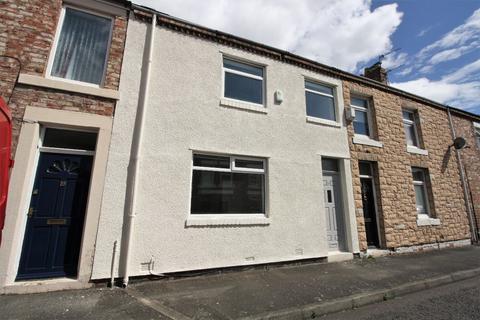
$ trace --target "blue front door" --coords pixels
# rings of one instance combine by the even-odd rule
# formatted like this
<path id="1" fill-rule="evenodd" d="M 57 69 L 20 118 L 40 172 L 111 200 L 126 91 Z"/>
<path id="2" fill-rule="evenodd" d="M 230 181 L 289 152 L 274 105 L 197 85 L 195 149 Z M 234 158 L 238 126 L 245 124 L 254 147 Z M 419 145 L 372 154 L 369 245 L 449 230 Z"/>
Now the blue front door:
<path id="1" fill-rule="evenodd" d="M 83 155 L 73 155 L 53 153 L 41 153 L 39 161 L 28 213 L 28 218 L 17 279 L 33 279 L 59 277 L 74 277 L 77 273 L 77 268 L 90 180 L 93 156 Z"/>

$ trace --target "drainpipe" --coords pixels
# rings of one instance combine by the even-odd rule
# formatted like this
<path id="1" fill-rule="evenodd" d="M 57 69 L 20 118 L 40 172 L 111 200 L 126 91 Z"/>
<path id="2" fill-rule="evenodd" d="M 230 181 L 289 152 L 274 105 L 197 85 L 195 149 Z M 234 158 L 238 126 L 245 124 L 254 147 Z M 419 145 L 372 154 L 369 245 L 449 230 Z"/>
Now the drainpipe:
<path id="1" fill-rule="evenodd" d="M 469 221 L 471 232 L 471 238 L 474 243 L 478 242 L 475 224 L 473 217 L 472 209 L 468 190 L 463 163 L 461 156 L 460 150 L 454 148 L 458 162 L 458 166 L 459 168 L 461 181 L 463 189 L 464 197 L 466 204 Z M 449 106 L 447 110 L 449 121 L 449 123 L 452 134 L 453 140 L 457 137 L 453 123 L 451 114 Z"/>
<path id="2" fill-rule="evenodd" d="M 129 267 L 130 253 L 133 242 L 134 225 L 136 213 L 136 202 L 141 158 L 141 149 L 143 138 L 143 130 L 145 119 L 145 115 L 148 104 L 148 97 L 150 74 L 153 54 L 154 40 L 157 18 L 156 14 L 152 14 L 152 23 L 150 29 L 148 46 L 143 50 L 148 50 L 146 58 L 144 61 L 144 71 L 141 88 L 139 94 L 139 100 L 133 133 L 130 161 L 128 172 L 130 176 L 127 182 L 126 191 L 127 220 L 125 237 L 126 241 L 124 243 L 122 265 L 121 266 L 124 271 L 123 284 L 124 289 L 128 286 L 129 276 Z"/>

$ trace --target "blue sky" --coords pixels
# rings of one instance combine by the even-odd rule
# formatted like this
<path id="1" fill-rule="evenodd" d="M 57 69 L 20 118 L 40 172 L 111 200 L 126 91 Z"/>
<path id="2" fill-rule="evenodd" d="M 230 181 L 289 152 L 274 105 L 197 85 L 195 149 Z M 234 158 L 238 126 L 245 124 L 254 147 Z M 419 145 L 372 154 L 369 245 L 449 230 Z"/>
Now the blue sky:
<path id="1" fill-rule="evenodd" d="M 374 0 L 372 4 L 372 10 L 388 4 L 398 3 L 398 11 L 403 12 L 402 21 L 391 37 L 394 48 L 401 48 L 393 56 L 389 79 L 393 85 L 408 91 L 479 114 L 480 112 L 480 0 L 455 0 L 418 1 L 408 0 L 396 1 Z"/>
<path id="2" fill-rule="evenodd" d="M 401 49 L 387 56 L 382 65 L 390 70 L 389 75 L 390 85 L 461 109 L 480 114 L 480 0 L 285 0 L 132 0 L 136 3 L 151 7 L 159 11 L 209 27 L 273 46 L 359 75 L 364 67 L 378 61 L 379 55 L 387 53 L 396 47 Z"/>

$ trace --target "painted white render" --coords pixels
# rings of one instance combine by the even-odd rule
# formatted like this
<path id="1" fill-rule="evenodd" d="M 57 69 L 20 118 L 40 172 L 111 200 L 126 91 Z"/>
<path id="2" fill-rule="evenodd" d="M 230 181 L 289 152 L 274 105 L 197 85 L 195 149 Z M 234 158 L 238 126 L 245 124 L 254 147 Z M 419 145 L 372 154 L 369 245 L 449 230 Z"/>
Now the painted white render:
<path id="1" fill-rule="evenodd" d="M 130 261 L 130 276 L 149 274 L 145 263 L 155 260 L 153 272 L 160 273 L 275 262 L 328 256 L 323 196 L 321 156 L 340 158 L 342 188 L 349 252 L 358 252 L 358 247 L 347 135 L 343 113 L 343 98 L 341 81 L 260 56 L 157 27 L 144 132 L 144 143 L 141 148 L 138 199 Z M 149 25 L 132 18 L 129 22 L 120 86 L 120 99 L 116 109 L 94 260 L 92 279 L 109 278 L 112 262 L 113 245 L 116 240 L 121 244 L 125 218 L 125 196 L 132 137 L 139 92 L 145 43 Z M 258 218 L 247 216 L 201 218 L 194 219 L 189 215 L 191 187 L 193 150 L 230 155 L 254 156 L 267 159 L 267 216 Z M 265 66 L 266 110 L 245 109 L 242 103 L 230 104 L 222 100 L 222 58 L 223 54 L 260 64 Z M 306 116 L 304 82 L 306 77 L 336 85 L 338 124 L 326 124 L 309 121 Z M 274 104 L 274 93 L 277 89 L 283 91 L 284 101 L 280 104 Z M 119 268 L 119 254 L 116 258 L 115 276 L 124 276 Z"/>

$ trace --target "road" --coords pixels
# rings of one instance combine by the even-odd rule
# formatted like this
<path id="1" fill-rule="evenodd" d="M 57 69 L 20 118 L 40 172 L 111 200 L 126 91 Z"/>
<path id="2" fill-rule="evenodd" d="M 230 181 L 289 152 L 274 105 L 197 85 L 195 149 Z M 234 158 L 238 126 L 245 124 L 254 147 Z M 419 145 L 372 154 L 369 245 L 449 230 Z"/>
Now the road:
<path id="1" fill-rule="evenodd" d="M 410 320 L 422 320 L 427 319 L 444 320 L 457 320 L 480 319 L 480 277 L 475 278 L 419 292 L 380 303 L 367 306 L 357 309 L 330 315 L 322 317 L 323 320 Z"/>

